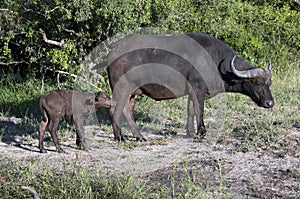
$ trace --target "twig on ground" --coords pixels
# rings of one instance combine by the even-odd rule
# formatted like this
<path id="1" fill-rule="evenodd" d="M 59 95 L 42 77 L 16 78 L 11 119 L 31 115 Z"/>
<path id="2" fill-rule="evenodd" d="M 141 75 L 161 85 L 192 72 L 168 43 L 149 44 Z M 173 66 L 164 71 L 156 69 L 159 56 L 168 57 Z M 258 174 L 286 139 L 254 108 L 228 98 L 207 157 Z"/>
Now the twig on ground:
<path id="1" fill-rule="evenodd" d="M 40 198 L 37 192 L 33 189 L 29 187 L 23 186 L 20 187 L 23 189 L 25 189 L 31 192 L 33 196 L 34 199 L 40 199 Z"/>

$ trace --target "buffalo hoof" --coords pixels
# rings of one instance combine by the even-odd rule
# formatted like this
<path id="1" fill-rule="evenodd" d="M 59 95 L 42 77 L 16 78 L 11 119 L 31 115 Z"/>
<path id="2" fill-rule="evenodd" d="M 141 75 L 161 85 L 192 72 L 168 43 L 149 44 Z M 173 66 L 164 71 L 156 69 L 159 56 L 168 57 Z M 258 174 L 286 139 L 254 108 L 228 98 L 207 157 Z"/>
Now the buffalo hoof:
<path id="1" fill-rule="evenodd" d="M 201 136 L 205 137 L 206 135 L 206 130 L 204 126 L 203 126 L 201 127 L 200 127 L 197 133 L 200 137 Z"/>
<path id="2" fill-rule="evenodd" d="M 143 137 L 138 137 L 137 136 L 136 141 L 141 142 L 146 142 L 147 140 Z"/>
<path id="3" fill-rule="evenodd" d="M 46 153 L 48 152 L 44 149 L 40 149 L 40 153 Z"/>
<path id="4" fill-rule="evenodd" d="M 65 152 L 62 148 L 58 148 L 56 151 L 59 153 L 65 153 Z"/>
<path id="5" fill-rule="evenodd" d="M 121 140 L 119 141 L 125 142 L 127 140 L 122 136 L 121 135 Z"/>
<path id="6" fill-rule="evenodd" d="M 205 136 L 205 135 L 198 134 L 194 136 L 194 138 L 196 141 L 200 141 L 204 140 Z"/>
<path id="7" fill-rule="evenodd" d="M 194 137 L 195 133 L 195 132 L 194 128 L 186 128 L 186 133 L 188 137 Z"/>
<path id="8" fill-rule="evenodd" d="M 77 145 L 76 149 L 77 148 L 79 150 L 88 151 L 89 148 L 86 146 L 87 145 L 81 142 L 80 143 L 76 143 Z"/>
<path id="9" fill-rule="evenodd" d="M 166 136 L 164 137 L 171 135 L 171 133 L 170 132 L 166 130 L 161 130 L 163 131 L 159 131 L 159 135 Z"/>
<path id="10" fill-rule="evenodd" d="M 84 146 L 77 146 L 77 149 L 80 150 L 84 151 L 88 151 L 88 147 Z"/>
<path id="11" fill-rule="evenodd" d="M 125 142 L 127 140 L 122 136 L 118 137 L 115 137 L 114 140 L 118 142 Z"/>
<path id="12" fill-rule="evenodd" d="M 192 138 L 196 135 L 195 134 L 194 132 L 187 132 L 187 137 Z"/>
<path id="13" fill-rule="evenodd" d="M 206 131 L 205 127 L 200 127 L 195 137 L 196 140 L 200 141 L 204 139 L 206 135 Z"/>

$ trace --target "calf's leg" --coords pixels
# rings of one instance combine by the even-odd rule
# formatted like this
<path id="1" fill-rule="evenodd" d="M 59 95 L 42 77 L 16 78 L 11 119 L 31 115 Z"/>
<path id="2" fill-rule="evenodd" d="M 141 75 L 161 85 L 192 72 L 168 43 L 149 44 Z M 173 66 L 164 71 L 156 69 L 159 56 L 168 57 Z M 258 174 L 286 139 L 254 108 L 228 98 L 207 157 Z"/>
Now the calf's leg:
<path id="1" fill-rule="evenodd" d="M 79 149 L 83 150 L 87 150 L 87 148 L 85 138 L 84 132 L 83 119 L 84 119 L 83 116 L 73 116 L 74 121 L 76 130 L 76 144 Z"/>
<path id="2" fill-rule="evenodd" d="M 57 152 L 61 153 L 65 152 L 64 151 L 61 147 L 58 140 L 57 133 L 57 129 L 61 118 L 59 117 L 61 116 L 55 115 L 54 117 L 50 119 L 49 130 L 53 141 L 56 147 L 57 151 Z"/>
<path id="3" fill-rule="evenodd" d="M 40 124 L 39 125 L 39 148 L 41 153 L 45 153 L 47 152 L 44 148 L 43 142 L 44 140 L 44 136 L 48 122 L 48 118 L 46 114 L 46 112 L 43 113 L 44 117 Z M 45 122 L 44 120 L 45 118 Z"/>

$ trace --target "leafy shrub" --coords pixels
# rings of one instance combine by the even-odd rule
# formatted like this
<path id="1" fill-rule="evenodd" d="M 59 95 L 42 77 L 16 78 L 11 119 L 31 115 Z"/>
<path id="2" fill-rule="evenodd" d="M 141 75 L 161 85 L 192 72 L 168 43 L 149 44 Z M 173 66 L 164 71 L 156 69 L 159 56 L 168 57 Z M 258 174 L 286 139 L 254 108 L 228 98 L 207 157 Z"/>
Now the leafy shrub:
<path id="1" fill-rule="evenodd" d="M 285 62 L 298 60 L 294 58 L 294 57 L 299 55 L 300 37 L 299 31 L 300 21 L 300 16 L 299 12 L 292 10 L 288 4 L 284 5 L 279 8 L 269 4 L 258 5 L 247 1 L 230 0 L 230 1 L 220 0 L 222 1 L 208 1 L 200 2 L 198 5 L 199 28 L 193 31 L 199 31 L 208 33 L 226 42 L 241 55 L 248 59 L 253 63 L 259 63 L 259 65 L 266 65 L 267 58 L 270 58 L 276 64 L 274 69 L 278 72 L 281 72 L 287 69 Z"/>
<path id="2" fill-rule="evenodd" d="M 16 64 L 24 69 L 24 63 L 27 67 L 34 68 L 37 73 L 42 68 L 65 70 L 70 69 L 75 72 L 81 71 L 78 66 L 84 57 L 96 46 L 102 41 L 120 32 L 126 32 L 141 27 L 150 27 L 163 28 L 181 32 L 204 32 L 217 37 L 226 42 L 242 55 L 256 63 L 263 64 L 268 56 L 278 65 L 276 70 L 281 71 L 285 70 L 284 63 L 290 60 L 297 60 L 299 52 L 300 40 L 299 28 L 300 22 L 299 5 L 293 1 L 270 1 L 262 0 L 258 1 L 224 0 L 188 0 L 184 1 L 174 0 L 119 1 L 119 0 L 106 1 L 99 0 L 93 1 L 87 0 L 83 1 L 71 0 L 67 2 L 61 1 L 47 1 L 33 0 L 24 4 L 21 0 L 13 1 L 4 0 L 0 14 L 1 33 L 0 40 L 0 62 L 6 69 Z M 58 42 L 63 42 L 63 47 L 52 45 L 45 42 L 39 30 L 40 28 L 44 30 L 48 38 Z M 297 57 L 292 59 L 293 55 Z"/>
<path id="3" fill-rule="evenodd" d="M 272 1 L 261 0 L 257 1 L 227 0 L 188 0 L 184 1 L 174 0 L 140 0 L 136 1 L 102 0 L 91 1 L 87 0 L 82 1 L 74 0 L 65 1 L 35 0 L 25 2 L 18 0 L 14 1 L 4 0 L 0 10 L 0 77 L 4 86 L 5 76 L 11 72 L 19 70 L 23 76 L 30 78 L 44 76 L 54 80 L 57 76 L 57 70 L 75 74 L 81 74 L 83 69 L 80 64 L 91 51 L 102 42 L 121 32 L 125 32 L 142 27 L 152 27 L 156 29 L 165 29 L 178 32 L 204 32 L 214 36 L 226 42 L 240 55 L 246 58 L 259 67 L 265 67 L 269 57 L 272 61 L 275 73 L 282 75 L 285 71 L 299 66 L 300 38 L 300 20 L 299 5 L 292 1 L 282 1 L 278 0 Z M 11 98 L 6 95 L 14 96 L 14 106 L 21 106 L 16 100 L 23 101 L 30 98 L 31 92 L 25 92 L 7 93 L 15 92 L 8 87 L 9 91 L 1 96 L 1 104 L 10 104 Z M 91 80 L 97 86 L 109 92 L 107 77 L 104 73 L 104 78 L 99 85 L 96 80 Z M 53 45 L 43 40 L 40 28 L 45 32 L 48 39 L 62 43 L 62 46 Z M 75 83 L 73 78 L 61 77 L 61 82 Z M 14 84 L 19 88 L 24 82 Z M 21 88 L 25 90 L 29 88 Z"/>

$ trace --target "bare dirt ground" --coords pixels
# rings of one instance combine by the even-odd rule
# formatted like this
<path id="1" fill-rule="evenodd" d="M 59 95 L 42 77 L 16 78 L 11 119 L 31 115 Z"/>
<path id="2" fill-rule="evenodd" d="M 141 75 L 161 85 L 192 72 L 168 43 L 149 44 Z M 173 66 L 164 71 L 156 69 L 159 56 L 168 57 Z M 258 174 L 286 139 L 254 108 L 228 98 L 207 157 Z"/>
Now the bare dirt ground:
<path id="1" fill-rule="evenodd" d="M 139 178 L 149 180 L 148 184 L 155 183 L 170 186 L 171 183 L 179 183 L 180 179 L 189 178 L 206 192 L 207 198 L 300 198 L 300 158 L 299 147 L 295 153 L 288 155 L 281 155 L 275 152 L 238 152 L 234 150 L 235 146 L 235 141 L 229 141 L 225 143 L 218 142 L 218 134 L 209 132 L 206 138 L 200 142 L 196 142 L 192 139 L 186 137 L 184 133 L 179 133 L 175 135 L 166 137 L 160 134 L 143 134 L 149 141 L 145 143 L 136 143 L 130 140 L 125 144 L 115 143 L 112 138 L 112 134 L 105 132 L 98 126 L 86 126 L 85 129 L 89 139 L 90 147 L 90 151 L 80 151 L 75 149 L 75 140 L 62 143 L 63 149 L 67 152 L 63 154 L 57 153 L 52 145 L 45 145 L 49 152 L 46 154 L 40 154 L 37 147 L 38 143 L 36 139 L 31 141 L 25 141 L 21 138 L 10 141 L 0 142 L 0 146 L 1 156 L 12 157 L 19 160 L 25 164 L 29 161 L 38 160 L 40 166 L 52 165 L 58 168 L 68 169 L 76 164 L 84 167 L 92 171 L 98 170 L 108 175 L 126 175 L 130 174 Z M 294 139 L 300 141 L 300 129 L 296 127 L 286 132 L 292 135 Z M 8 126 L 19 122 L 10 119 L 6 121 Z"/>

